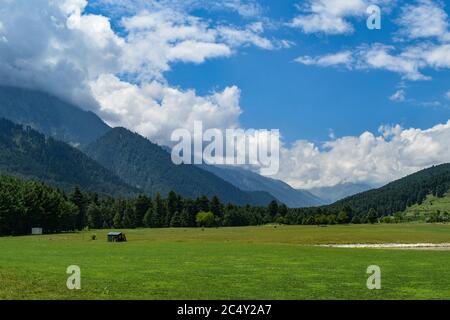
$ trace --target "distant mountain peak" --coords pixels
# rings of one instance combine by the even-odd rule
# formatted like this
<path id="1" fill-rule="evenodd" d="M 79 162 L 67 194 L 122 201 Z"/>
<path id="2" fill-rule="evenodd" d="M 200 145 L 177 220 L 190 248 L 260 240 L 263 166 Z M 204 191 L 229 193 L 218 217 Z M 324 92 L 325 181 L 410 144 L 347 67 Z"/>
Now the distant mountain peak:
<path id="1" fill-rule="evenodd" d="M 211 173 L 192 165 L 175 165 L 172 161 L 170 153 L 165 149 L 140 135 L 124 128 L 114 128 L 83 149 L 88 155 L 115 173 L 130 185 L 139 186 L 142 191 L 151 194 L 159 193 L 164 195 L 173 190 L 184 197 L 194 198 L 205 195 L 211 197 L 217 195 L 224 203 L 266 205 L 275 198 L 266 192 L 248 192 L 240 189 Z"/>
<path id="2" fill-rule="evenodd" d="M 359 183 L 344 182 L 330 187 L 319 187 L 315 188 L 307 189 L 309 192 L 322 199 L 325 204 L 330 204 L 353 195 L 373 189 L 373 186 L 367 184 Z"/>
<path id="3" fill-rule="evenodd" d="M 252 171 L 236 166 L 218 166 L 202 165 L 201 168 L 211 172 L 228 182 L 243 190 L 252 191 L 262 191 L 267 192 L 289 207 L 306 207 L 317 206 L 323 204 L 323 200 L 316 196 L 305 190 L 297 190 L 293 188 L 286 183 L 282 181 L 267 177 L 262 176 Z"/>

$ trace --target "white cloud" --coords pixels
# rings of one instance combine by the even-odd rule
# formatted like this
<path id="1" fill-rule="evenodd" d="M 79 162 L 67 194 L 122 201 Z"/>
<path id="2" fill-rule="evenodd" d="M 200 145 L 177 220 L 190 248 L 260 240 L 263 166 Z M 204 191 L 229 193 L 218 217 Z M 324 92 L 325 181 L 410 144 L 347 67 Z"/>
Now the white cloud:
<path id="1" fill-rule="evenodd" d="M 261 23 L 256 23 L 248 26 L 244 29 L 231 28 L 227 26 L 221 26 L 217 28 L 217 30 L 221 39 L 232 46 L 253 45 L 262 49 L 272 50 L 276 47 L 271 41 L 259 35 L 260 33 L 264 31 L 263 27 Z"/>
<path id="2" fill-rule="evenodd" d="M 320 32 L 330 34 L 341 34 L 353 32 L 353 27 L 351 23 L 347 21 L 347 18 L 354 17 L 359 17 L 364 15 L 368 6 L 368 2 L 364 0 L 308 0 L 306 5 L 301 8 L 303 13 L 294 18 L 290 25 L 294 27 L 302 29 L 306 33 L 313 33 Z"/>
<path id="3" fill-rule="evenodd" d="M 290 148 L 283 148 L 280 166 L 281 170 L 277 178 L 282 179 L 297 188 L 307 188 L 321 186 L 331 186 L 346 182 L 383 184 L 402 177 L 427 167 L 438 164 L 449 162 L 450 156 L 450 149 L 448 145 L 450 138 L 450 121 L 426 130 L 412 128 L 404 129 L 398 125 L 393 127 L 381 127 L 379 136 L 366 132 L 357 137 L 344 137 L 326 143 L 321 147 L 307 141 L 298 141 Z"/>
<path id="4" fill-rule="evenodd" d="M 340 52 L 334 54 L 330 54 L 316 57 L 306 56 L 300 57 L 295 60 L 296 62 L 307 65 L 315 65 L 325 67 L 331 66 L 342 65 L 350 66 L 352 61 L 352 52 L 348 51 Z"/>
<path id="5" fill-rule="evenodd" d="M 448 16 L 440 3 L 429 0 L 420 0 L 415 4 L 410 4 L 403 7 L 401 16 L 398 20 L 398 22 L 401 27 L 400 34 L 404 35 L 411 39 L 435 37 L 436 38 L 446 41 L 450 40 Z"/>
<path id="6" fill-rule="evenodd" d="M 201 63 L 209 59 L 231 56 L 241 46 L 252 46 L 273 50 L 291 43 L 266 39 L 263 24 L 253 23 L 243 27 L 215 24 L 170 7 L 149 7 L 143 4 L 142 9 L 123 19 L 124 35 L 113 32 L 108 18 L 98 14 L 84 14 L 86 0 L 16 0 L 4 2 L 0 11 L 1 35 L 6 41 L 0 41 L 0 83 L 29 87 L 45 90 L 97 112 L 111 125 L 128 127 L 160 143 L 168 143 L 172 130 L 182 127 L 191 129 L 195 120 L 204 121 L 205 127 L 224 128 L 239 127 L 240 105 L 240 90 L 233 85 L 201 97 L 194 91 L 171 87 L 163 77 L 174 62 Z M 384 129 L 381 136 L 365 133 L 359 137 L 345 137 L 328 142 L 323 149 L 307 141 L 299 141 L 291 148 L 283 148 L 280 178 L 298 187 L 336 184 L 343 181 L 362 182 L 384 182 L 432 164 L 448 161 L 449 123 L 426 130 L 394 128 Z M 384 69 L 396 72 L 411 80 L 427 79 L 421 72 L 425 67 L 450 68 L 448 44 L 435 45 L 425 44 L 397 52 L 392 48 L 379 45 L 317 57 L 302 57 L 297 62 L 325 66 L 344 65 L 350 68 Z M 327 25 L 299 25 L 306 32 L 318 31 L 336 33 L 352 31 L 345 18 L 359 15 L 361 0 L 339 1 L 310 1 L 310 12 L 305 14 L 306 19 L 338 22 L 336 30 Z"/>
<path id="7" fill-rule="evenodd" d="M 169 71 L 173 62 L 202 63 L 206 60 L 221 57 L 228 57 L 233 54 L 242 46 L 254 46 L 265 49 L 275 49 L 280 46 L 263 37 L 264 29 L 262 24 L 254 23 L 240 29 L 231 25 L 214 25 L 211 21 L 192 16 L 176 7 L 163 7 L 161 2 L 148 1 L 142 2 L 141 10 L 137 13 L 129 15 L 121 21 L 124 33 L 118 34 L 112 29 L 109 18 L 98 14 L 85 14 L 87 0 L 36 0 L 31 2 L 27 0 L 18 0 L 4 2 L 0 14 L 1 27 L 0 34 L 0 84 L 14 85 L 34 88 L 50 92 L 65 100 L 73 102 L 81 107 L 95 111 L 104 110 L 105 95 L 98 91 L 102 88 L 118 100 L 150 101 L 149 109 L 153 106 L 150 99 L 144 100 L 142 94 L 132 97 L 119 97 L 120 93 L 125 95 L 134 90 L 125 90 L 113 80 L 120 76 L 122 86 L 133 88 L 138 83 L 136 91 L 141 91 L 157 82 L 170 92 L 178 91 L 182 97 L 193 97 L 189 99 L 174 99 L 172 103 L 179 102 L 186 109 L 196 109 L 198 101 L 203 99 L 212 101 L 214 96 L 197 97 L 193 91 L 173 89 L 169 86 L 164 78 L 164 72 Z M 125 125 L 130 128 L 142 128 L 146 126 L 142 121 L 148 121 L 147 126 L 159 126 L 157 117 L 140 119 L 132 109 L 136 107 L 131 104 L 122 107 L 131 110 L 127 111 L 112 104 L 109 111 L 109 120 L 116 125 Z M 219 106 L 208 111 L 209 117 L 216 122 L 223 116 L 223 123 L 229 123 L 228 116 Z M 115 86 L 104 86 L 104 79 L 111 79 Z M 117 1 L 110 5 L 127 6 L 131 3 Z M 123 79 L 133 79 L 131 84 Z M 112 88 L 117 88 L 118 92 L 114 93 Z M 148 129 L 140 129 L 142 133 Z"/>
<path id="8" fill-rule="evenodd" d="M 193 131 L 194 121 L 202 121 L 205 128 L 217 128 L 221 129 L 238 127 L 241 110 L 239 105 L 240 91 L 236 86 L 226 88 L 221 92 L 216 92 L 204 97 L 200 97 L 192 90 L 183 91 L 155 81 L 138 85 L 122 81 L 113 75 L 102 75 L 98 80 L 91 83 L 91 87 L 95 97 L 100 104 L 99 115 L 113 126 L 123 126 L 134 130 L 158 143 L 168 145 L 170 144 L 170 136 L 174 129 L 183 128 Z"/>
<path id="9" fill-rule="evenodd" d="M 364 69 L 366 68 L 371 69 L 382 69 L 401 74 L 403 78 L 414 81 L 421 80 L 425 80 L 429 79 L 420 72 L 420 68 L 425 66 L 420 57 L 407 50 L 396 55 L 391 53 L 394 49 L 393 47 L 377 44 L 370 47 L 361 49 L 357 52 L 358 60 L 357 58 L 358 63 L 357 67 Z"/>
<path id="10" fill-rule="evenodd" d="M 416 52 L 417 55 L 422 57 L 428 65 L 434 68 L 450 68 L 450 44 L 445 44 L 443 45 L 436 45 L 427 47 L 423 46 L 418 48 L 418 52 Z"/>
<path id="11" fill-rule="evenodd" d="M 398 102 L 402 102 L 406 100 L 406 93 L 404 89 L 398 89 L 390 98 L 390 100 Z"/>
<path id="12" fill-rule="evenodd" d="M 114 15 L 134 15 L 143 10 L 147 10 L 151 11 L 156 10 L 160 10 L 164 8 L 172 8 L 186 12 L 198 9 L 205 9 L 211 11 L 225 11 L 234 12 L 245 18 L 256 18 L 262 15 L 263 9 L 259 2 L 256 0 L 224 0 L 219 2 L 207 0 L 147 0 L 97 0 L 96 5 Z"/>
<path id="13" fill-rule="evenodd" d="M 271 41 L 261 36 L 262 29 L 255 31 L 255 28 L 240 29 L 229 26 L 222 26 L 212 27 L 201 19 L 168 9 L 154 12 L 144 11 L 130 18 L 124 18 L 122 22 L 128 33 L 127 44 L 123 61 L 124 68 L 129 72 L 139 73 L 142 78 L 161 78 L 161 73 L 170 69 L 170 63 L 176 61 L 202 63 L 207 59 L 230 56 L 235 48 L 245 45 L 253 45 L 265 49 L 275 48 Z"/>
<path id="14" fill-rule="evenodd" d="M 30 87 L 48 91 L 69 101 L 76 102 L 82 107 L 95 108 L 96 103 L 89 91 L 87 84 L 88 79 L 97 75 L 101 72 L 118 70 L 118 56 L 121 50 L 122 41 L 110 31 L 109 21 L 101 16 L 88 15 L 80 16 L 86 5 L 86 1 L 75 0 L 57 1 L 36 0 L 32 2 L 21 0 L 3 2 L 0 12 L 0 19 L 3 25 L 3 37 L 8 41 L 0 41 L 0 83 L 4 84 Z"/>
<path id="15" fill-rule="evenodd" d="M 446 93 L 445 97 L 446 95 L 446 98 L 450 100 L 450 90 Z"/>
<path id="16" fill-rule="evenodd" d="M 213 3 L 217 6 L 227 8 L 236 12 L 240 14 L 241 16 L 246 17 L 254 17 L 258 16 L 262 14 L 262 10 L 261 6 L 258 2 L 254 1 L 249 1 L 245 2 L 240 0 L 229 0 L 227 1 L 222 1 L 219 3 L 209 1 L 211 2 L 209 3 Z"/>
<path id="17" fill-rule="evenodd" d="M 423 70 L 430 68 L 437 70 L 450 68 L 450 44 L 440 44 L 438 45 L 429 43 L 408 47 L 399 52 L 392 46 L 388 46 L 381 44 L 374 44 L 370 46 L 364 45 L 352 51 L 346 51 L 314 57 L 306 56 L 300 57 L 296 59 L 297 62 L 308 65 L 315 65 L 323 67 L 345 65 L 350 69 L 362 70 L 367 69 L 375 69 L 391 71 L 400 74 L 402 78 L 410 81 L 429 80 L 432 78 L 424 74 Z"/>

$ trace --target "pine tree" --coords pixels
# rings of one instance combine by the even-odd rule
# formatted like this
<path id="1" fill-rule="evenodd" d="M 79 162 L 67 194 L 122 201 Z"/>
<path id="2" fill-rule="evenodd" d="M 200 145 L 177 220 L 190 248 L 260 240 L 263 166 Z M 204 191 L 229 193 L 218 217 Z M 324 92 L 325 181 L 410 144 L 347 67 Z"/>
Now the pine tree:
<path id="1" fill-rule="evenodd" d="M 372 224 L 376 223 L 378 220 L 378 216 L 376 211 L 374 210 L 376 209 L 371 208 L 368 213 L 367 217 L 367 221 Z"/>
<path id="2" fill-rule="evenodd" d="M 218 197 L 216 196 L 214 196 L 211 201 L 210 206 L 211 212 L 213 212 L 215 216 L 222 218 L 223 216 L 223 207 Z"/>
<path id="3" fill-rule="evenodd" d="M 180 215 L 180 226 L 183 227 L 189 227 L 191 226 L 190 217 L 188 210 L 184 209 L 183 210 Z"/>
<path id="4" fill-rule="evenodd" d="M 178 197 L 175 192 L 171 191 L 170 191 L 168 195 L 167 204 L 167 212 L 165 222 L 166 227 L 171 225 L 171 220 L 174 215 L 177 211 L 178 207 Z"/>
<path id="5" fill-rule="evenodd" d="M 135 221 L 134 216 L 134 212 L 130 205 L 127 205 L 122 218 L 122 227 L 125 228 L 135 228 L 134 221 Z"/>
<path id="6" fill-rule="evenodd" d="M 198 211 L 209 212 L 210 210 L 210 206 L 208 197 L 204 196 L 203 196 L 199 198 L 198 198 L 196 202 L 197 202 L 196 204 Z"/>
<path id="7" fill-rule="evenodd" d="M 278 213 L 281 217 L 285 217 L 287 215 L 288 211 L 288 209 L 286 205 L 285 204 L 281 204 L 278 209 Z"/>
<path id="8" fill-rule="evenodd" d="M 278 205 L 277 201 L 274 200 L 269 204 L 268 209 L 269 214 L 273 219 L 278 213 Z"/>
<path id="9" fill-rule="evenodd" d="M 177 210 L 172 217 L 170 225 L 173 228 L 177 228 L 182 227 L 182 224 L 181 215 Z"/>
<path id="10" fill-rule="evenodd" d="M 155 208 L 154 213 L 152 217 L 152 227 L 158 228 L 164 226 L 166 221 L 167 210 L 164 202 L 159 193 L 158 193 L 155 198 Z"/>
<path id="11" fill-rule="evenodd" d="M 148 228 L 150 228 L 152 227 L 153 217 L 153 209 L 151 206 L 147 211 L 145 215 L 144 216 L 143 221 L 143 225 Z"/>
<path id="12" fill-rule="evenodd" d="M 134 225 L 137 227 L 145 226 L 144 219 L 145 216 L 147 212 L 152 205 L 152 199 L 145 195 L 140 195 L 136 200 L 134 205 L 135 217 Z"/>
<path id="13" fill-rule="evenodd" d="M 122 228 L 122 216 L 120 211 L 118 211 L 115 215 L 113 219 L 113 224 L 114 228 L 119 229 L 117 228 Z"/>
<path id="14" fill-rule="evenodd" d="M 77 228 L 78 230 L 82 230 L 86 224 L 86 216 L 87 204 L 87 200 L 84 196 L 79 187 L 76 187 L 72 194 L 69 197 L 70 201 L 78 208 L 79 212 L 77 222 Z"/>
<path id="15" fill-rule="evenodd" d="M 87 210 L 87 220 L 89 228 L 96 229 L 101 228 L 102 224 L 101 214 L 99 209 L 97 205 L 95 203 L 91 203 L 93 204 L 90 204 Z"/>

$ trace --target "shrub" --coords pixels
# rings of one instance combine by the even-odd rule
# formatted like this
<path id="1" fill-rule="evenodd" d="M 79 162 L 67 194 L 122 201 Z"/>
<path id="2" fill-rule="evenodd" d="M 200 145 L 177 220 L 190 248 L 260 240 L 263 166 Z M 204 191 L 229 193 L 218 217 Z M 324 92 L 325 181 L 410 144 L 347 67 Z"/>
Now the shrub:
<path id="1" fill-rule="evenodd" d="M 199 212 L 196 216 L 196 222 L 198 226 L 203 227 L 212 227 L 216 224 L 216 220 L 215 215 L 211 212 Z"/>

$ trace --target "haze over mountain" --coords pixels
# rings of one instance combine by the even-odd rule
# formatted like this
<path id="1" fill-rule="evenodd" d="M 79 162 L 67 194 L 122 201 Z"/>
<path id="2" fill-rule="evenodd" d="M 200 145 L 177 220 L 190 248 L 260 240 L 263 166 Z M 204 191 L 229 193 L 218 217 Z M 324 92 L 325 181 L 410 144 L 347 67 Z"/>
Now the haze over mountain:
<path id="1" fill-rule="evenodd" d="M 281 202 L 292 208 L 317 206 L 325 203 L 323 200 L 307 191 L 301 190 L 297 190 L 282 181 L 269 178 L 239 167 L 223 166 L 216 166 L 202 165 L 201 168 L 205 170 L 209 171 L 242 190 L 251 191 L 264 191 L 269 193 Z"/>
<path id="2" fill-rule="evenodd" d="M 369 185 L 365 184 L 349 183 L 344 183 L 331 187 L 322 187 L 307 189 L 309 192 L 322 200 L 324 204 L 330 204 L 353 195 L 373 189 L 373 187 Z"/>
<path id="3" fill-rule="evenodd" d="M 67 191 L 79 186 L 88 191 L 94 191 L 106 195 L 130 195 L 137 194 L 138 190 L 128 185 L 115 175 L 77 149 L 63 142 L 49 138 L 29 127 L 25 128 L 8 120 L 0 119 L 0 173 L 43 181 Z"/>
<path id="4" fill-rule="evenodd" d="M 178 165 L 173 164 L 171 156 L 166 150 L 143 137 L 124 128 L 115 128 L 83 149 L 88 155 L 116 174 L 129 184 L 145 192 L 153 195 L 159 193 L 165 195 L 172 190 L 183 196 L 193 198 L 205 195 L 211 197 L 216 195 L 225 203 L 261 205 L 266 205 L 276 198 L 265 192 L 245 192 L 213 174 L 191 165 Z"/>
<path id="5" fill-rule="evenodd" d="M 0 118 L 8 119 L 16 123 L 27 125 L 46 135 L 74 145 L 84 145 L 91 142 L 108 131 L 111 128 L 101 120 L 97 115 L 92 112 L 85 111 L 71 104 L 65 102 L 49 94 L 38 91 L 12 87 L 3 87 L 0 87 Z"/>

